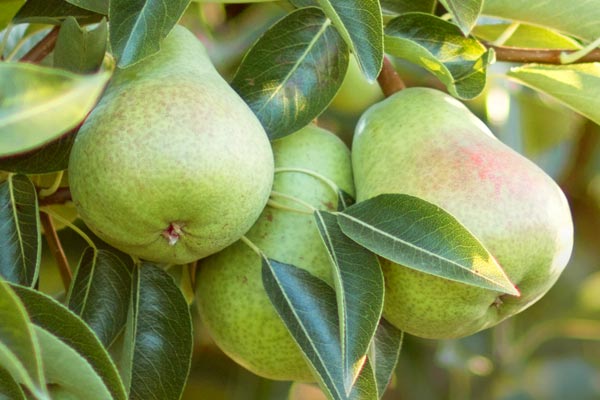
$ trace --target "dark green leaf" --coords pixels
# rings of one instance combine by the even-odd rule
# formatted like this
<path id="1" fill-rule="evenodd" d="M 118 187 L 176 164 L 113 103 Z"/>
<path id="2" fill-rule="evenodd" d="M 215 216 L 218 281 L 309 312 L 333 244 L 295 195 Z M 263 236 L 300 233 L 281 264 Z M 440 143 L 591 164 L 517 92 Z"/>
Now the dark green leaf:
<path id="1" fill-rule="evenodd" d="M 452 14 L 453 18 L 464 34 L 464 35 L 468 35 L 476 23 L 483 6 L 484 0 L 440 0 L 440 3 Z"/>
<path id="2" fill-rule="evenodd" d="M 570 108 L 600 125 L 600 98 L 598 94 L 600 90 L 600 63 L 588 63 L 561 66 L 545 65 L 527 65 L 512 69 L 507 75 L 534 89 L 553 97 Z"/>
<path id="3" fill-rule="evenodd" d="M 55 68 L 62 68 L 77 73 L 90 73 L 98 70 L 102 63 L 105 55 L 108 37 L 108 27 L 105 19 L 102 20 L 95 29 L 90 30 L 80 27 L 76 19 L 70 16 L 62 23 L 55 47 L 53 60 Z"/>
<path id="4" fill-rule="evenodd" d="M 528 1 L 502 0 L 484 0 L 483 13 L 487 15 L 549 27 L 587 40 L 592 41 L 600 37 L 600 7 L 596 1 L 579 1 L 569 2 L 567 7 L 564 0 L 546 0 L 539 2 L 534 6 Z"/>
<path id="5" fill-rule="evenodd" d="M 316 375 L 322 389 L 336 400 L 346 398 L 343 381 L 343 365 L 335 291 L 324 282 L 302 269 L 267 258 L 263 256 L 262 265 L 262 278 L 265 289 L 271 301 L 291 335 L 299 345 Z"/>
<path id="6" fill-rule="evenodd" d="M 68 168 L 69 155 L 76 135 L 77 127 L 66 134 L 57 139 L 34 150 L 21 154 L 0 158 L 0 170 L 26 174 L 42 174 L 61 171 Z"/>
<path id="7" fill-rule="evenodd" d="M 33 285 L 37 280 L 41 255 L 41 241 L 39 227 L 39 219 L 37 197 L 34 185 L 25 175 L 12 175 L 4 182 L 0 183 L 0 276 L 10 282 L 16 283 L 27 286 Z"/>
<path id="8" fill-rule="evenodd" d="M 385 320 L 381 319 L 376 332 L 372 345 L 371 352 L 369 358 L 370 363 L 374 367 L 379 396 L 381 398 L 385 392 L 396 367 L 399 357 L 403 339 L 403 333 Z"/>
<path id="9" fill-rule="evenodd" d="M 17 382 L 13 378 L 9 372 L 5 368 L 0 367 L 0 400 L 26 400 L 25 396 L 21 388 Z"/>
<path id="10" fill-rule="evenodd" d="M 436 0 L 379 0 L 383 11 L 396 14 L 401 14 L 409 12 L 419 12 L 432 13 L 434 10 L 436 4 Z"/>
<path id="11" fill-rule="evenodd" d="M 134 269 L 132 281 L 132 294 L 125 335 L 125 350 L 123 356 L 123 367 L 124 381 L 130 385 L 129 399 L 135 400 L 161 399 L 159 400 L 179 399 L 184 388 L 189 373 L 193 343 L 191 317 L 188 305 L 182 293 L 171 277 L 160 268 L 152 264 L 144 263 Z"/>
<path id="12" fill-rule="evenodd" d="M 246 55 L 232 82 L 234 88 L 248 104 L 260 120 L 271 139 L 279 138 L 295 132 L 306 125 L 326 108 L 337 92 L 344 78 L 348 63 L 348 50 L 342 39 L 322 12 L 314 7 L 293 12 L 270 28 L 254 45 Z"/>
<path id="13" fill-rule="evenodd" d="M 375 400 L 379 398 L 377 384 L 375 378 L 375 374 L 369 361 L 365 361 L 355 384 L 353 387 L 351 392 L 348 397 L 349 400 Z"/>
<path id="14" fill-rule="evenodd" d="M 430 14 L 416 13 L 409 13 L 400 16 L 389 22 L 385 30 L 385 47 L 387 52 L 394 56 L 408 60 L 425 68 L 434 74 L 447 86 L 450 93 L 456 97 L 463 99 L 469 99 L 478 96 L 484 88 L 486 83 L 486 68 L 494 59 L 494 51 L 488 50 L 475 39 L 464 37 L 457 26 Z"/>
<path id="15" fill-rule="evenodd" d="M 34 290 L 15 285 L 11 285 L 13 289 L 21 299 L 33 323 L 43 328 L 56 336 L 71 347 L 88 361 L 101 378 L 115 400 L 123 400 L 127 399 L 126 393 L 114 363 L 92 330 L 76 315 L 50 297 Z"/>
<path id="16" fill-rule="evenodd" d="M 119 257 L 106 250 L 95 250 L 87 247 L 83 254 L 71 286 L 67 303 L 69 308 L 83 319 L 94 332 L 104 346 L 108 348 L 126 324 L 131 286 L 131 266 L 127 266 Z"/>
<path id="17" fill-rule="evenodd" d="M 88 10 L 104 15 L 108 15 L 109 7 L 109 0 L 65 0 L 70 3 L 80 8 Z"/>
<path id="18" fill-rule="evenodd" d="M 355 203 L 355 199 L 349 194 L 343 190 L 339 189 L 338 192 L 338 211 L 341 211 L 345 209 Z"/>
<path id="19" fill-rule="evenodd" d="M 25 0 L 4 0 L 0 3 L 2 8 L 0 12 L 0 31 L 6 28 L 8 24 L 12 19 L 19 9 L 25 2 Z"/>
<path id="20" fill-rule="evenodd" d="M 378 0 L 317 0 L 326 14 L 331 20 L 356 58 L 361 69 L 369 81 L 375 81 L 381 69 L 383 61 L 383 24 L 381 8 Z"/>
<path id="21" fill-rule="evenodd" d="M 171 0 L 167 2 L 155 0 L 111 0 L 109 11 L 110 29 L 110 41 L 111 47 L 117 59 L 119 68 L 126 68 L 159 51 L 161 42 L 172 29 L 180 18 L 191 0 Z"/>
<path id="22" fill-rule="evenodd" d="M 383 308 L 384 292 L 384 285 L 383 274 L 376 256 L 344 235 L 338 225 L 335 214 L 324 211 L 315 211 L 315 218 L 319 232 L 328 251 L 334 266 L 334 278 L 338 308 L 338 314 L 341 318 L 340 325 L 340 333 L 344 366 L 344 385 L 347 393 L 349 393 L 365 362 L 368 349 L 380 319 Z"/>
<path id="23" fill-rule="evenodd" d="M 18 12 L 15 17 L 13 22 L 18 23 L 26 23 L 24 22 L 36 23 L 59 24 L 61 21 L 70 16 L 74 17 L 79 21 L 83 23 L 90 23 L 99 21 L 102 16 L 91 11 L 80 8 L 68 3 L 64 0 L 27 0 L 24 6 Z"/>
<path id="24" fill-rule="evenodd" d="M 453 216 L 438 206 L 416 197 L 403 194 L 384 194 L 356 204 L 338 214 L 338 223 L 346 235 L 377 254 L 403 266 L 451 280 L 514 295 L 519 295 L 518 291 L 506 275 L 502 268 L 476 237 Z"/>
<path id="25" fill-rule="evenodd" d="M 0 278 L 0 366 L 10 372 L 14 379 L 23 384 L 34 394 L 41 397 L 46 396 L 46 384 L 42 368 L 42 360 L 38 341 L 35 333 L 32 328 L 26 311 L 19 299 L 6 283 Z"/>
<path id="26" fill-rule="evenodd" d="M 66 71 L 23 63 L 0 63 L 0 86 L 3 90 L 0 105 L 0 156 L 4 156 L 22 153 L 36 148 L 57 138 L 79 124 L 95 104 L 109 78 L 108 73 L 84 76 L 76 75 Z"/>
<path id="27" fill-rule="evenodd" d="M 40 346 L 43 361 L 44 369 L 48 384 L 61 386 L 65 390 L 81 399 L 92 400 L 112 400 L 111 395 L 101 378 L 87 361 L 71 347 L 46 330 L 38 326 L 34 326 L 35 330 Z"/>

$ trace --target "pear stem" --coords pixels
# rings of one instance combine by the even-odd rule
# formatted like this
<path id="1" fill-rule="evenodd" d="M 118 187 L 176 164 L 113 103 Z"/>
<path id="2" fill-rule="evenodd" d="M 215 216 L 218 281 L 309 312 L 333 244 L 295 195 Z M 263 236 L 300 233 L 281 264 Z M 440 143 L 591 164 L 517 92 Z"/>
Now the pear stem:
<path id="1" fill-rule="evenodd" d="M 99 249 L 97 247 L 87 234 L 84 233 L 84 232 L 71 222 L 54 212 L 50 209 L 46 207 L 40 207 L 41 211 L 50 215 L 55 219 L 62 223 L 71 229 L 79 235 L 82 239 L 86 241 L 86 243 L 96 251 Z"/>
<path id="2" fill-rule="evenodd" d="M 51 186 L 47 188 L 42 188 L 38 193 L 40 197 L 47 197 L 57 192 L 64 174 L 64 171 L 60 171 L 55 175 L 54 179 L 55 178 Z"/>
<path id="3" fill-rule="evenodd" d="M 69 290 L 73 276 L 70 266 L 53 223 L 52 216 L 44 210 L 40 214 L 40 221 L 44 229 L 44 234 L 50 250 L 56 260 L 61 279 L 66 292 Z"/>
<path id="4" fill-rule="evenodd" d="M 43 38 L 30 50 L 19 60 L 22 62 L 39 63 L 54 49 L 58 36 L 60 25 L 57 25 Z"/>
<path id="5" fill-rule="evenodd" d="M 318 210 L 310 204 L 294 196 L 289 195 L 279 192 L 275 191 L 271 191 L 271 197 L 277 197 L 289 200 L 303 206 L 304 207 L 309 210 L 311 214 L 315 211 Z"/>
<path id="6" fill-rule="evenodd" d="M 55 204 L 63 204 L 67 202 L 72 200 L 70 189 L 67 187 L 58 188 L 53 194 L 40 198 L 39 203 L 40 206 L 45 206 Z"/>
<path id="7" fill-rule="evenodd" d="M 258 255 L 258 256 L 262 258 L 263 256 L 263 254 L 259 247 L 257 246 L 245 236 L 243 236 L 239 239 Z"/>
<path id="8" fill-rule="evenodd" d="M 308 169 L 300 168 L 275 168 L 275 174 L 280 173 L 287 173 L 291 172 L 302 173 L 313 177 L 321 181 L 330 187 L 336 196 L 338 195 L 339 187 L 333 181 L 322 175 L 314 171 Z"/>
<path id="9" fill-rule="evenodd" d="M 398 74 L 388 57 L 384 55 L 382 68 L 377 79 L 378 83 L 381 87 L 382 91 L 386 98 L 389 97 L 395 93 L 406 88 L 406 85 Z"/>
<path id="10" fill-rule="evenodd" d="M 282 204 L 270 199 L 267 203 L 268 206 L 276 209 L 294 212 L 302 214 L 311 215 L 314 213 L 304 210 L 292 207 L 286 206 Z"/>
<path id="11" fill-rule="evenodd" d="M 484 46 L 494 49 L 497 61 L 507 62 L 530 63 L 561 65 L 563 64 L 561 58 L 576 52 L 576 50 L 556 49 L 542 49 L 522 48 L 502 46 L 497 46 L 493 44 L 483 42 Z M 600 49 L 595 49 L 584 55 L 571 63 L 587 63 L 600 61 Z"/>

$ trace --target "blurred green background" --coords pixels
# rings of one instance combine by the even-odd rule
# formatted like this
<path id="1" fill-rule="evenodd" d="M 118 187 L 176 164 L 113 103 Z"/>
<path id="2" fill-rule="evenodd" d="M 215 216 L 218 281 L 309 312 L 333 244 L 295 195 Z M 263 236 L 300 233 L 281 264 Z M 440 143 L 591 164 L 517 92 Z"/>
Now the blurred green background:
<path id="1" fill-rule="evenodd" d="M 490 399 L 513 400 L 544 399 L 600 399 L 600 248 L 600 127 L 552 100 L 506 79 L 504 74 L 512 65 L 498 62 L 490 69 L 486 92 L 467 104 L 492 130 L 500 139 L 535 162 L 554 178 L 568 195 L 575 223 L 575 248 L 569 265 L 553 289 L 542 299 L 526 311 L 494 328 L 461 340 L 435 341 L 406 336 L 396 374 L 384 399 Z M 240 400 L 323 399 L 322 395 L 311 385 L 292 385 L 288 382 L 273 382 L 256 377 L 231 361 L 212 344 L 195 315 L 196 344 L 191 373 L 183 399 Z M 182 22 L 195 31 L 206 44 L 212 59 L 225 77 L 230 78 L 245 51 L 260 34 L 285 13 L 285 9 L 273 4 L 227 6 L 193 3 Z M 351 66 L 344 86 L 327 111 L 319 119 L 318 124 L 333 131 L 350 144 L 355 123 L 363 110 L 382 97 L 379 87 L 364 82 L 355 66 Z M 45 247 L 39 289 L 55 295 L 60 294 L 62 285 L 52 258 Z M 409 86 L 430 86 L 443 89 L 433 76 L 422 70 L 395 60 L 399 73 Z M 60 235 L 72 265 L 76 265 L 86 243 L 70 230 L 61 230 Z M 171 271 L 176 279 L 180 279 L 181 272 L 176 266 Z"/>

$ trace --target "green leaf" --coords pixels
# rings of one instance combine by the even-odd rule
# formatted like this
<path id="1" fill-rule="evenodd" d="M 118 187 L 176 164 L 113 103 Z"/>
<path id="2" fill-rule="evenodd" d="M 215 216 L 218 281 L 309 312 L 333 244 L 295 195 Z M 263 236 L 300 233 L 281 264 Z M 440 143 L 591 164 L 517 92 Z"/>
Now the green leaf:
<path id="1" fill-rule="evenodd" d="M 375 400 L 379 398 L 377 384 L 375 378 L 375 374 L 373 370 L 370 362 L 366 361 L 365 362 L 359 376 L 358 375 L 356 383 L 353 387 L 351 392 L 348 397 L 349 400 Z"/>
<path id="2" fill-rule="evenodd" d="M 471 99 L 480 94 L 486 85 L 486 68 L 494 59 L 493 51 L 489 51 L 474 38 L 465 38 L 457 26 L 432 15 L 420 13 L 407 13 L 396 18 L 389 22 L 385 30 L 385 47 L 387 52 L 394 56 L 408 60 L 429 70 L 443 82 L 453 96 L 463 99 Z"/>
<path id="3" fill-rule="evenodd" d="M 4 88 L 0 96 L 0 156 L 16 154 L 31 150 L 53 140 L 79 124 L 96 103 L 109 79 L 108 73 L 85 76 L 80 76 L 61 70 L 23 63 L 0 63 L 0 87 Z"/>
<path id="4" fill-rule="evenodd" d="M 0 367 L 0 400 L 27 400 L 21 388 L 17 382 L 13 378 L 9 372 L 5 368 Z"/>
<path id="5" fill-rule="evenodd" d="M 482 10 L 484 0 L 440 0 L 440 2 L 451 14 L 465 36 L 468 35 L 475 24 Z"/>
<path id="6" fill-rule="evenodd" d="M 333 23 L 356 58 L 363 73 L 369 81 L 375 81 L 381 69 L 383 61 L 383 24 L 381 8 L 378 0 L 317 0 L 327 16 Z"/>
<path id="7" fill-rule="evenodd" d="M 46 383 L 42 368 L 42 359 L 40 355 L 40 350 L 36 335 L 31 327 L 27 313 L 19 299 L 6 283 L 0 279 L 0 327 L 0 366 L 9 371 L 15 380 L 25 385 L 36 397 L 47 398 Z"/>
<path id="8" fill-rule="evenodd" d="M 323 391 L 329 394 L 335 400 L 346 399 L 343 377 L 344 371 L 339 333 L 339 321 L 338 317 L 335 291 L 323 281 L 315 277 L 305 270 L 267 258 L 263 255 L 262 264 L 262 278 L 265 289 L 272 303 L 288 330 L 299 346 L 313 370 Z"/>
<path id="9" fill-rule="evenodd" d="M 0 170 L 26 174 L 42 174 L 61 171 L 67 169 L 71 149 L 76 136 L 77 127 L 66 134 L 57 139 L 34 150 L 21 154 L 0 158 Z"/>
<path id="10" fill-rule="evenodd" d="M 119 257 L 106 250 L 97 250 L 87 247 L 82 256 L 77 271 L 73 279 L 67 302 L 69 308 L 83 319 L 94 332 L 104 346 L 108 348 L 125 326 L 127 319 L 128 307 L 130 299 L 131 281 L 131 266 L 127 266 Z"/>
<path id="11" fill-rule="evenodd" d="M 109 0 L 65 0 L 70 3 L 80 8 L 88 10 L 104 15 L 108 15 L 109 7 Z"/>
<path id="12" fill-rule="evenodd" d="M 344 372 L 344 384 L 346 393 L 349 393 L 365 362 L 368 349 L 379 322 L 383 308 L 384 292 L 384 285 L 383 274 L 376 256 L 353 241 L 343 234 L 339 226 L 335 215 L 325 211 L 315 211 L 315 218 L 319 232 L 328 251 L 334 266 L 333 272 L 340 323 L 340 332 Z"/>
<path id="13" fill-rule="evenodd" d="M 13 18 L 17 12 L 25 2 L 25 0 L 3 0 L 0 2 L 0 6 L 2 9 L 0 13 L 0 31 L 6 28 L 8 24 Z"/>
<path id="14" fill-rule="evenodd" d="M 483 14 L 547 27 L 591 41 L 600 37 L 600 7 L 596 1 L 579 1 L 569 2 L 567 7 L 564 0 L 545 0 L 537 1 L 533 4 L 526 0 L 485 0 Z"/>
<path id="15" fill-rule="evenodd" d="M 113 361 L 91 329 L 75 314 L 52 298 L 40 292 L 16 285 L 10 285 L 22 301 L 33 323 L 43 328 L 56 336 L 72 348 L 87 360 L 101 378 L 115 400 L 127 400 L 125 390 Z"/>
<path id="16" fill-rule="evenodd" d="M 291 13 L 270 28 L 253 46 L 245 56 L 231 84 L 246 102 L 258 117 L 271 139 L 281 138 L 298 130 L 322 113 L 336 94 L 344 78 L 348 64 L 348 50 L 342 39 L 322 12 L 315 8 L 305 8 Z"/>
<path id="17" fill-rule="evenodd" d="M 34 328 L 40 345 L 44 368 L 48 383 L 52 385 L 58 385 L 79 398 L 89 400 L 112 400 L 111 395 L 101 378 L 86 360 L 72 348 L 55 336 L 46 330 L 38 326 L 33 326 Z"/>
<path id="18" fill-rule="evenodd" d="M 58 68 L 62 68 L 75 73 L 90 73 L 98 70 L 102 63 L 105 55 L 108 37 L 108 26 L 104 18 L 95 29 L 89 30 L 80 26 L 75 18 L 69 17 L 62 23 L 54 50 L 54 67 Z"/>
<path id="19" fill-rule="evenodd" d="M 110 29 L 110 44 L 118 62 L 118 67 L 123 68 L 130 66 L 159 51 L 161 42 L 168 34 L 179 20 L 191 0 L 172 0 L 168 1 L 152 0 L 111 0 L 109 11 Z"/>
<path id="20" fill-rule="evenodd" d="M 384 194 L 356 204 L 338 214 L 338 222 L 343 232 L 352 239 L 377 254 L 403 266 L 451 280 L 513 295 L 519 295 L 518 291 L 506 275 L 502 268 L 476 237 L 453 216 L 434 204 L 413 196 L 402 194 Z"/>
<path id="21" fill-rule="evenodd" d="M 70 16 L 74 17 L 79 21 L 83 23 L 92 23 L 100 20 L 102 16 L 91 11 L 80 8 L 68 3 L 64 0 L 27 0 L 24 5 L 17 13 L 13 21 L 15 23 L 26 23 L 59 24 L 61 21 Z"/>
<path id="22" fill-rule="evenodd" d="M 380 399 L 385 392 L 395 370 L 398 361 L 403 340 L 403 333 L 384 319 L 381 319 L 374 338 L 372 344 L 371 352 L 369 357 L 369 361 L 374 367 L 379 396 Z"/>
<path id="23" fill-rule="evenodd" d="M 598 94 L 600 90 L 600 63 L 588 63 L 586 64 L 575 64 L 563 66 L 543 65 L 527 65 L 512 69 L 507 75 L 521 83 L 550 96 L 596 123 L 600 125 L 600 98 Z"/>
<path id="24" fill-rule="evenodd" d="M 185 386 L 190 367 L 193 343 L 191 317 L 188 305 L 182 293 L 171 277 L 159 267 L 148 263 L 144 263 L 134 269 L 132 281 L 132 295 L 125 334 L 125 346 L 122 371 L 126 385 L 130 387 L 128 399 L 135 400 L 157 399 L 166 400 L 172 399 L 178 400 Z"/>
<path id="25" fill-rule="evenodd" d="M 409 12 L 416 12 L 433 13 L 436 5 L 436 0 L 380 0 L 381 7 L 384 12 L 395 14 L 401 14 Z"/>
<path id="26" fill-rule="evenodd" d="M 37 280 L 41 256 L 41 246 L 39 214 L 36 191 L 32 182 L 24 175 L 13 175 L 0 184 L 0 276 L 10 282 L 16 283 L 27 286 L 32 286 Z"/>
<path id="27" fill-rule="evenodd" d="M 566 36 L 549 29 L 537 26 L 523 24 L 519 24 L 517 28 L 503 45 L 513 47 L 551 49 L 572 49 L 574 50 L 581 49 L 581 45 L 576 41 Z M 473 28 L 472 34 L 481 40 L 493 42 L 511 26 L 511 24 L 492 24 L 488 25 L 479 25 Z"/>

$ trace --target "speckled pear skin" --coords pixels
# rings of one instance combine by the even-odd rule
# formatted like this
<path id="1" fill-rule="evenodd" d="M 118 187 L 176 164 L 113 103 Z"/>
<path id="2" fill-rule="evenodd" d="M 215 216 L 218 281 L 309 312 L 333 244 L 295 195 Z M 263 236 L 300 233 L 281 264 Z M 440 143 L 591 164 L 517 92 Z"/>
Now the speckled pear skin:
<path id="1" fill-rule="evenodd" d="M 259 121 L 243 101 L 218 74 L 212 65 L 201 43 L 185 28 L 177 26 L 164 41 L 159 53 L 126 70 L 117 70 L 102 99 L 87 119 L 78 134 L 71 153 L 69 171 L 72 196 L 82 218 L 92 231 L 109 244 L 125 252 L 150 261 L 180 264 L 190 262 L 215 253 L 239 239 L 254 223 L 267 202 L 273 179 L 273 157 L 269 141 Z M 164 234 L 172 223 L 181 229 L 173 246 Z"/>
<path id="2" fill-rule="evenodd" d="M 494 325 L 530 306 L 550 289 L 568 263 L 573 243 L 573 226 L 568 204 L 561 190 L 542 170 L 495 138 L 486 126 L 458 101 L 440 91 L 424 88 L 412 88 L 401 91 L 367 110 L 358 122 L 353 143 L 352 161 L 358 202 L 385 193 L 403 193 L 419 197 L 440 206 L 452 214 L 477 236 L 502 266 L 521 293 L 520 298 L 447 280 L 407 268 L 382 259 L 386 287 L 384 317 L 399 328 L 416 336 L 435 339 L 464 337 Z"/>
<path id="3" fill-rule="evenodd" d="M 261 276 L 261 260 L 245 243 L 238 242 L 224 250 L 201 261 L 197 278 L 197 304 L 202 321 L 219 347 L 234 360 L 257 375 L 276 380 L 315 381 L 301 353 L 274 309 L 263 287 Z M 327 251 L 319 235 L 313 216 L 267 206 L 258 220 L 246 236 L 269 257 L 304 269 L 333 285 L 331 273 L 332 269 Z M 354 194 L 349 150 L 335 135 L 314 126 L 309 126 L 291 135 L 273 142 L 276 167 L 294 167 L 312 170 L 332 180 L 347 193 Z M 333 190 L 319 180 L 303 173 L 276 173 L 273 190 L 297 197 L 320 209 L 333 210 L 337 209 L 337 197 Z M 302 206 L 277 198 L 278 202 L 297 208 Z"/>

